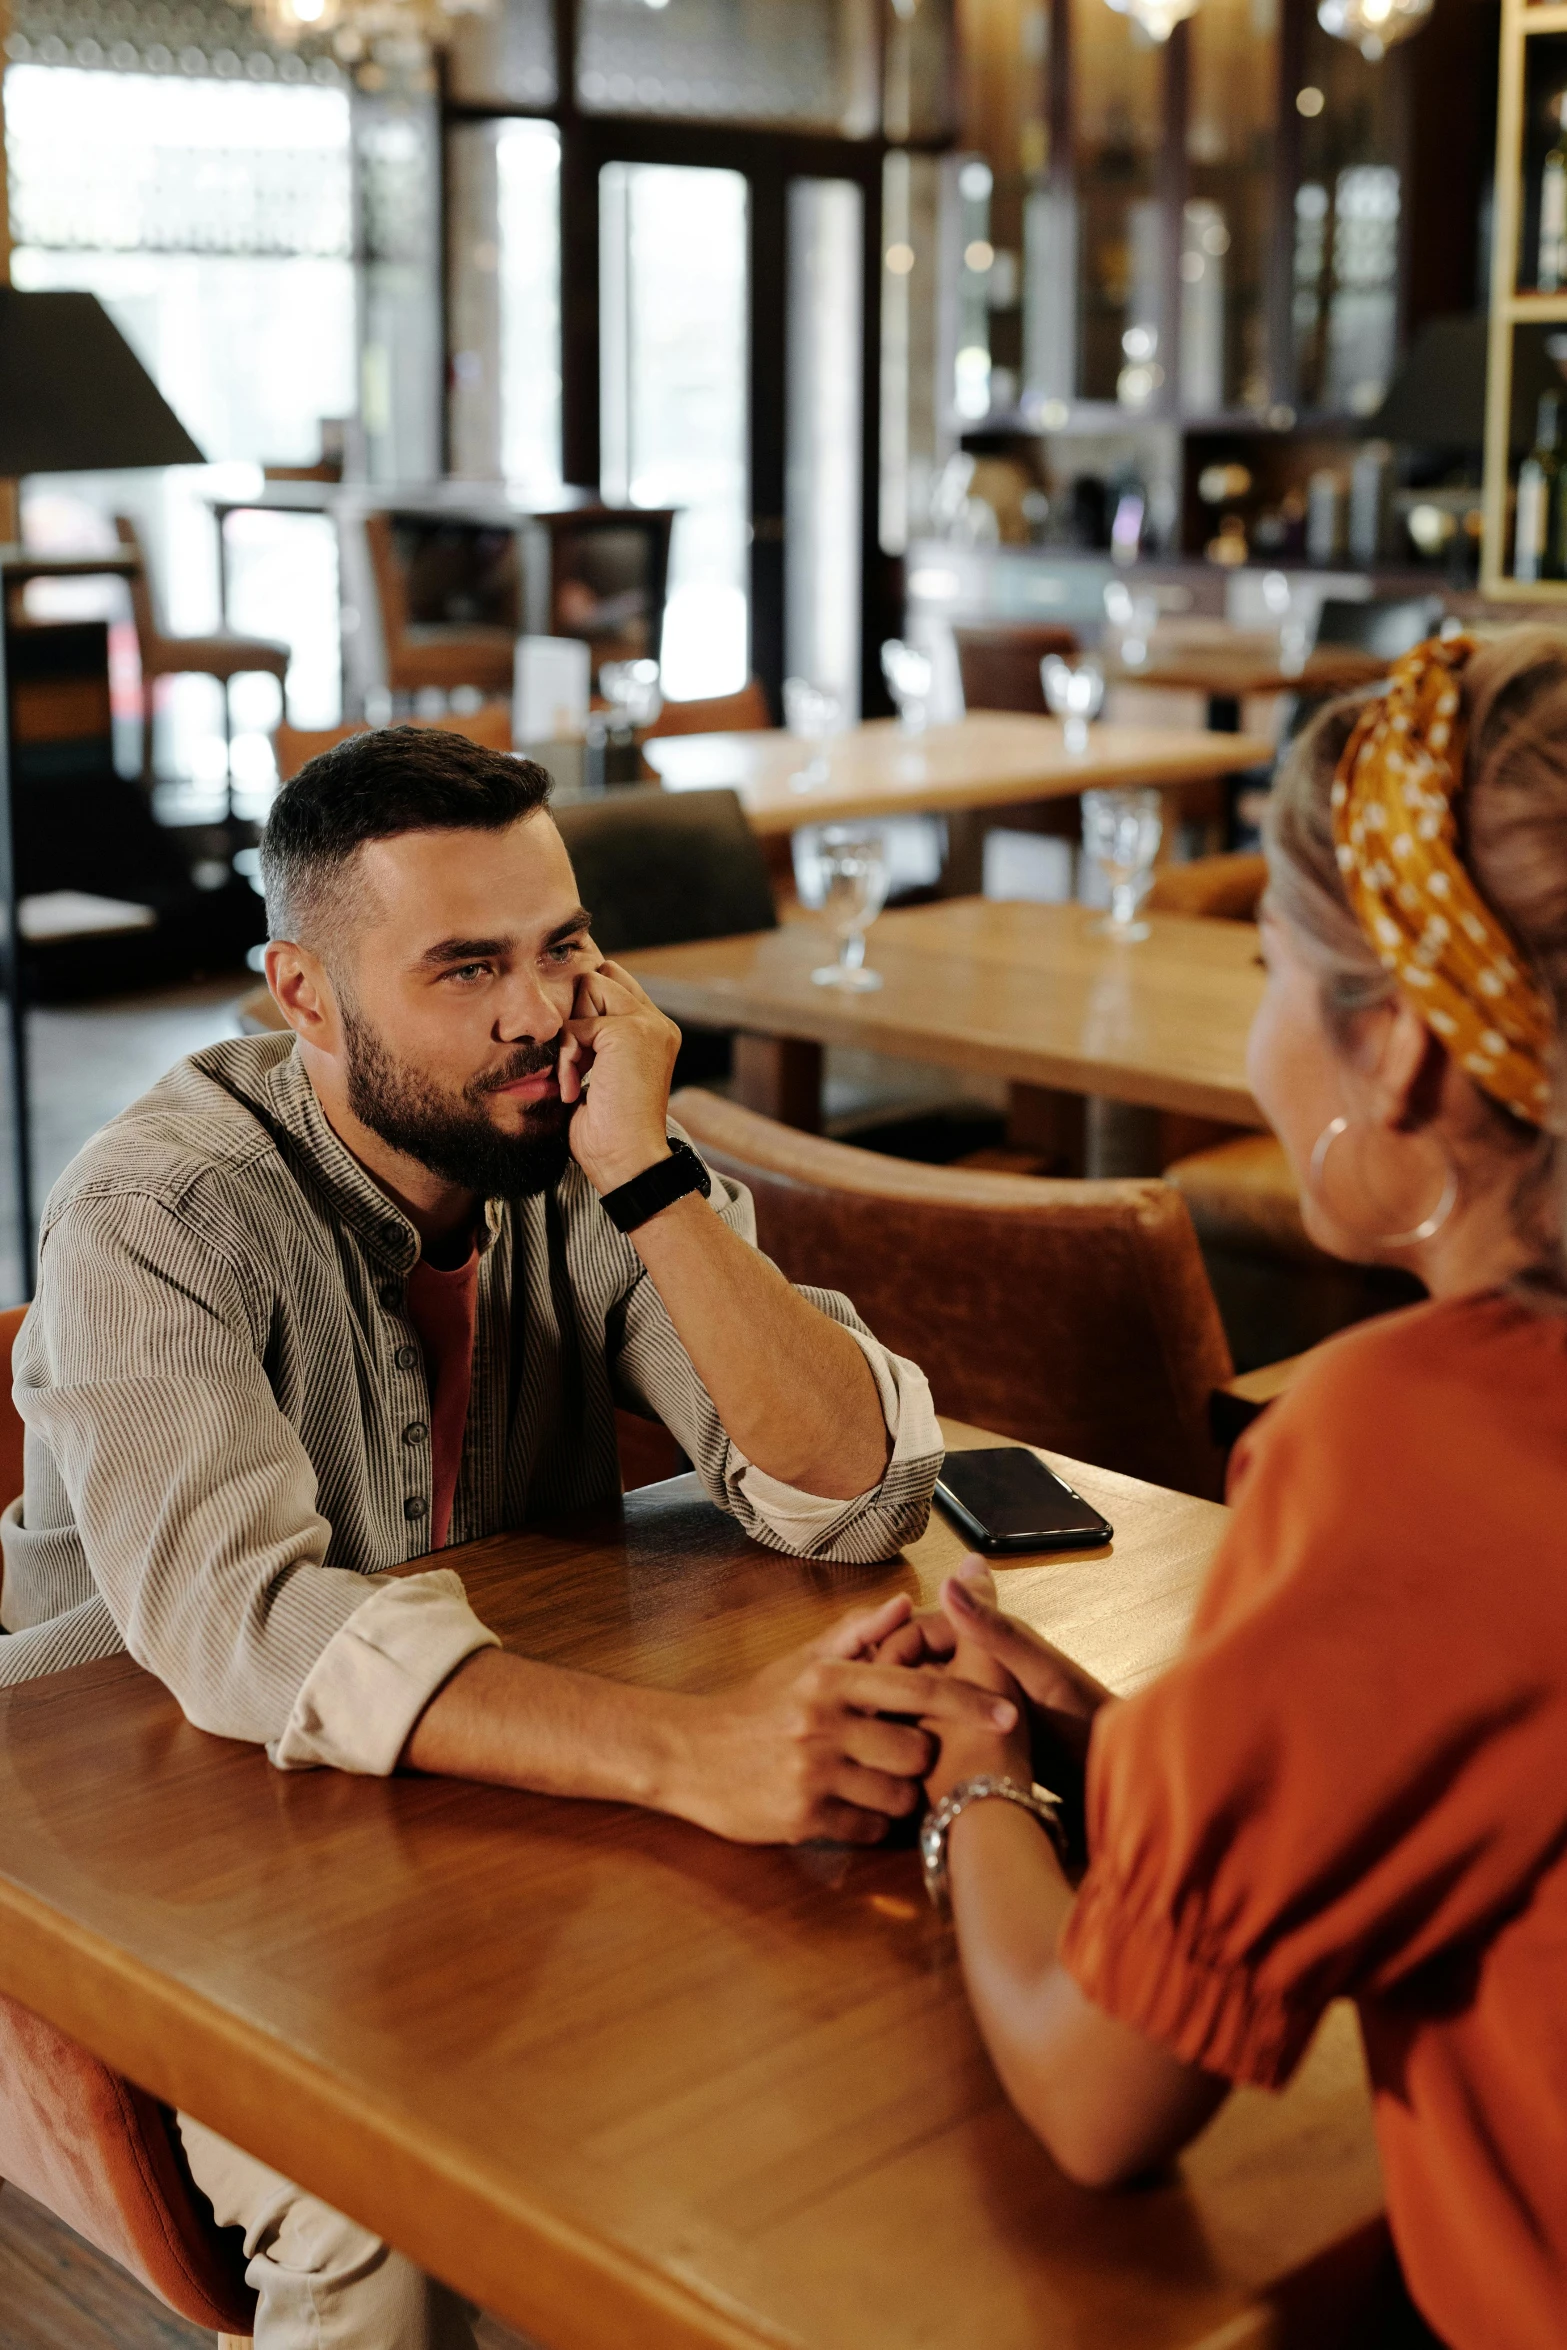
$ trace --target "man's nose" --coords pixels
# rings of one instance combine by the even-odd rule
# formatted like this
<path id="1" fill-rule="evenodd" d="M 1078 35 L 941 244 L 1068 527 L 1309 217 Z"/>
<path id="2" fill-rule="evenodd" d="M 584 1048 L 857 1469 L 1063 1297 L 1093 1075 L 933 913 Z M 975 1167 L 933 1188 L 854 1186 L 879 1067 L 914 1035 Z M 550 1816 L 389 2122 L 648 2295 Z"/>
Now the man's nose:
<path id="1" fill-rule="evenodd" d="M 509 977 L 497 1017 L 496 1034 L 503 1041 L 513 1042 L 525 1039 L 538 1043 L 550 1041 L 561 1033 L 565 1024 L 565 1016 L 535 972 L 514 972 Z"/>

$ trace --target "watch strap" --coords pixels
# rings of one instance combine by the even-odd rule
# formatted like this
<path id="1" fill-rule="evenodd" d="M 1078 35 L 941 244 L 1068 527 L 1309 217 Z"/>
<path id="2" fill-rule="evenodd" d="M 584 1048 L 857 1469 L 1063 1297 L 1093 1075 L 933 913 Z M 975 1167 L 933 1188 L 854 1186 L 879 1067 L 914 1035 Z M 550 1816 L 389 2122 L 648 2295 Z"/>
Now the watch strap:
<path id="1" fill-rule="evenodd" d="M 970 1804 L 987 1799 L 1001 1799 L 1029 1812 L 1047 1833 L 1064 1869 L 1068 1864 L 1067 1842 L 1058 1799 L 1040 1785 L 1026 1786 L 1014 1779 L 984 1774 L 959 1783 L 927 1814 L 921 1826 L 919 1839 L 924 1883 L 930 1902 L 938 1909 L 949 1907 L 948 1837 L 952 1824 Z"/>
<path id="2" fill-rule="evenodd" d="M 682 1197 L 694 1192 L 710 1197 L 712 1180 L 700 1157 L 682 1137 L 669 1136 L 670 1158 L 657 1162 L 627 1182 L 602 1196 L 601 1206 L 622 1233 L 627 1235 Z"/>

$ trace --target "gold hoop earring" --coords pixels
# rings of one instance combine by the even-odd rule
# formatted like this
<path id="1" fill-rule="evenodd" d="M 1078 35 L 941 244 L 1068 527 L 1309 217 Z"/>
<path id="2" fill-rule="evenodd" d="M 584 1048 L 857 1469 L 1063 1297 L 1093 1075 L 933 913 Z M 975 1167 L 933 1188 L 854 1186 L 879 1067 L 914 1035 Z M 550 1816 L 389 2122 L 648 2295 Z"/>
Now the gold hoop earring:
<path id="1" fill-rule="evenodd" d="M 1457 1201 L 1459 1190 L 1458 1171 L 1446 1150 L 1438 1143 L 1444 1169 L 1442 1192 L 1430 1214 L 1404 1232 L 1360 1235 L 1368 1246 L 1380 1249 L 1398 1249 L 1426 1242 L 1444 1227 Z M 1327 1220 L 1353 1233 L 1356 1228 L 1333 1210 L 1323 1190 L 1324 1171 L 1333 1145 L 1350 1130 L 1350 1119 L 1340 1115 L 1333 1118 L 1318 1136 L 1311 1154 L 1308 1173 L 1308 1189 Z"/>

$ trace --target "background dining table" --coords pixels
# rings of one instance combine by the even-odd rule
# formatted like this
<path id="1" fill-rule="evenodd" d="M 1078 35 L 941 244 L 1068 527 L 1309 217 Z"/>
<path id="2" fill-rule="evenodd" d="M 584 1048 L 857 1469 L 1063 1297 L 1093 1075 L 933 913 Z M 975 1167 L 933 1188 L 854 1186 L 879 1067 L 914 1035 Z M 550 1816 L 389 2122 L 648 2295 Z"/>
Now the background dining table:
<path id="1" fill-rule="evenodd" d="M 869 720 L 831 738 L 826 747 L 826 779 L 800 784 L 812 760 L 812 747 L 782 730 L 656 737 L 643 744 L 643 755 L 668 791 L 730 787 L 737 791 L 754 830 L 763 837 L 791 833 L 803 825 L 919 813 L 991 809 L 1081 794 L 1085 789 L 1129 785 L 1169 788 L 1216 780 L 1271 759 L 1273 744 L 1264 737 L 1183 728 L 1108 724 L 1091 726 L 1085 750 L 1068 751 L 1059 721 L 1026 714 L 977 712 L 909 734 L 894 720 Z"/>
<path id="2" fill-rule="evenodd" d="M 1354 2019 L 1335 2008 L 1285 2094 L 1241 2091 L 1175 2167 L 1132 2193 L 1097 2197 L 1066 2182 L 1008 2107 L 968 2015 L 950 1927 L 927 1906 L 911 1847 L 744 1849 L 649 1812 L 431 1779 L 274 1772 L 259 1750 L 192 1729 L 162 1685 L 122 1655 L 0 1693 L 0 1985 L 130 2076 L 340 2206 L 550 2350 L 1067 2350 L 1241 2350 L 1243 2346 L 1381 2343 L 1373 2311 L 1388 2268 L 1377 2164 Z M 508 1645 L 555 1662 L 688 1691 L 730 1684 L 857 1606 L 898 1590 L 928 1602 L 963 1547 L 941 1518 L 897 1560 L 841 1569 L 760 1551 L 685 1478 L 638 1492 L 594 1518 L 498 1536 L 442 1555 Z M 1216 1505 L 1066 1462 L 1060 1465 L 1116 1528 L 1109 1550 L 1011 1561 L 998 1571 L 1005 1602 L 1122 1692 L 1155 1674 L 1176 1651 L 1227 1514 Z M 998 1441 L 948 1423 L 950 1446 Z"/>
<path id="3" fill-rule="evenodd" d="M 1146 939 L 1129 943 L 1106 935 L 1104 914 L 1079 905 L 963 898 L 887 912 L 867 934 L 867 963 L 884 981 L 879 989 L 859 993 L 815 983 L 811 974 L 832 961 L 836 942 L 819 920 L 790 921 L 766 932 L 638 952 L 624 959 L 661 1008 L 677 1021 L 737 1031 L 736 1090 L 748 1106 L 806 1128 L 819 1122 L 822 1047 L 838 1044 L 1005 1079 L 1013 1089 L 1015 1130 L 1029 1124 L 1029 1095 L 1094 1096 L 1245 1128 L 1266 1125 L 1246 1080 L 1246 1039 L 1264 984 L 1255 925 L 1151 912 Z"/>

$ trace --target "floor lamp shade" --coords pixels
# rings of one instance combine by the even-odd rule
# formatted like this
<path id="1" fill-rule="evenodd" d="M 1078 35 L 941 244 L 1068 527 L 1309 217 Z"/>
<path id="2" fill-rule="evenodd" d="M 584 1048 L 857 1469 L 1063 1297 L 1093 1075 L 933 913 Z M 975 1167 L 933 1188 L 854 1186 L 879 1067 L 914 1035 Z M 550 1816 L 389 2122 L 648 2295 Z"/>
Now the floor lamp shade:
<path id="1" fill-rule="evenodd" d="M 204 455 L 168 406 L 137 356 L 94 295 L 75 291 L 26 292 L 0 286 L 0 480 L 28 474 L 204 463 Z"/>

